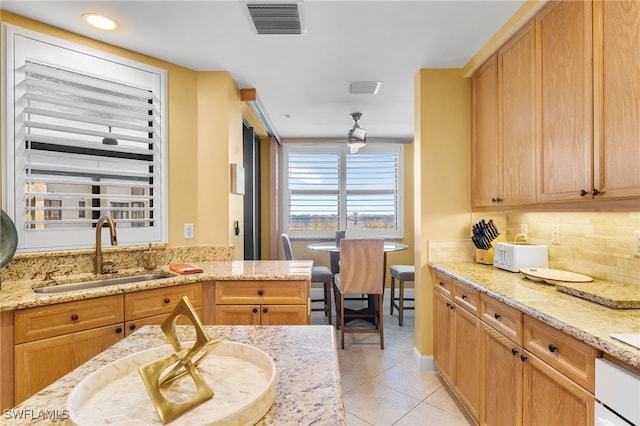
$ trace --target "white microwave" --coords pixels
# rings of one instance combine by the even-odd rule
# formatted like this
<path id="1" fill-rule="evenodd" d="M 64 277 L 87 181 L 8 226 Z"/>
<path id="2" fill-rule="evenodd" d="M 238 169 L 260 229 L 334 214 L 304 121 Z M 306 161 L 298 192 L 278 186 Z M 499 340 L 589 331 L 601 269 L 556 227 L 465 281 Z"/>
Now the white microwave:
<path id="1" fill-rule="evenodd" d="M 494 247 L 494 257 L 493 266 L 513 272 L 518 272 L 520 268 L 528 268 L 533 267 L 548 268 L 548 253 L 547 246 L 538 244 L 526 243 L 511 243 L 497 242 Z"/>

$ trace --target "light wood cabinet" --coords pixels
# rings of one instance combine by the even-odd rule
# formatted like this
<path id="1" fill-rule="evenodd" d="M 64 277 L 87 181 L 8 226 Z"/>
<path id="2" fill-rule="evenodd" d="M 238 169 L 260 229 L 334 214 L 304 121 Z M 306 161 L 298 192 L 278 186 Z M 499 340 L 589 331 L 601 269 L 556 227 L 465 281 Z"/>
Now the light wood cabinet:
<path id="1" fill-rule="evenodd" d="M 472 200 L 474 206 L 517 205 L 534 203 L 536 199 L 536 154 L 535 61 L 535 49 L 534 27 L 532 23 L 525 27 L 479 69 L 472 78 Z"/>
<path id="2" fill-rule="evenodd" d="M 594 188 L 600 192 L 596 198 L 623 198 L 640 196 L 640 98 L 640 51 L 638 47 L 638 35 L 640 31 L 640 3 L 636 0 L 624 1 L 594 1 L 594 171 Z"/>
<path id="3" fill-rule="evenodd" d="M 594 368 L 599 351 L 548 325 L 483 294 L 481 298 L 481 314 L 482 324 L 480 425 L 544 425 L 557 424 L 578 425 L 593 424 L 594 419 L 593 408 L 594 399 L 593 392 L 595 375 Z"/>
<path id="4" fill-rule="evenodd" d="M 478 420 L 479 406 L 479 399 L 480 363 L 479 359 L 480 329 L 480 323 L 476 314 L 479 294 L 476 290 L 456 280 L 451 279 L 436 272 L 434 283 L 434 301 L 436 338 L 435 342 L 434 361 L 439 372 L 450 385 L 473 417 Z"/>
<path id="5" fill-rule="evenodd" d="M 309 306 L 309 282 L 293 280 L 273 281 L 215 281 L 215 305 L 214 324 L 236 325 L 240 324 L 249 325 L 283 325 L 308 324 L 310 311 Z"/>
<path id="6" fill-rule="evenodd" d="M 592 6 L 590 1 L 564 1 L 550 3 L 535 18 L 538 47 L 537 51 L 539 64 L 541 132 L 539 154 L 540 161 L 538 202 L 569 201 L 590 198 L 593 187 L 593 140 L 592 53 Z"/>
<path id="7" fill-rule="evenodd" d="M 17 404 L 115 343 L 124 337 L 123 324 L 124 320 L 123 295 L 116 295 L 20 310 L 14 313 L 15 368 L 14 383 L 15 404 Z"/>

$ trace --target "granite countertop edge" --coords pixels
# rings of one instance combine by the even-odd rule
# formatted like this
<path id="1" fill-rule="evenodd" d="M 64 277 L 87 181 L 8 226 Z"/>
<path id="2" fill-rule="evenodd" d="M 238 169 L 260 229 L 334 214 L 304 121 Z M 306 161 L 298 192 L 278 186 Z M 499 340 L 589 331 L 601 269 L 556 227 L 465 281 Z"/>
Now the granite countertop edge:
<path id="1" fill-rule="evenodd" d="M 635 368 L 640 368 L 640 350 L 612 338 L 600 329 L 608 325 L 597 322 L 597 318 L 604 313 L 613 323 L 624 320 L 634 322 L 632 333 L 640 333 L 640 309 L 616 309 L 598 304 L 593 301 L 584 300 L 556 290 L 554 286 L 534 283 L 525 279 L 521 273 L 513 273 L 496 269 L 489 265 L 484 265 L 468 262 L 440 262 L 429 264 L 431 268 L 472 287 L 518 310 L 594 347 Z M 515 300 L 491 285 L 497 276 L 502 285 L 512 282 L 514 286 L 529 286 L 532 297 L 527 300 Z M 550 301 L 559 300 L 566 306 L 580 307 L 573 321 Z M 615 330 L 610 333 L 620 332 Z"/>
<path id="2" fill-rule="evenodd" d="M 189 263 L 195 267 L 200 268 L 204 271 L 200 273 L 182 275 L 171 271 L 168 265 L 160 267 L 152 271 L 138 270 L 129 270 L 110 275 L 97 276 L 92 274 L 80 274 L 76 276 L 55 277 L 50 281 L 36 280 L 12 281 L 3 281 L 0 291 L 0 311 L 10 311 L 94 298 L 166 287 L 170 287 L 206 281 L 225 280 L 260 281 L 283 280 L 310 280 L 313 261 L 232 261 L 230 262 L 197 262 Z M 57 293 L 41 294 L 33 292 L 34 288 L 73 282 L 81 282 L 99 279 L 104 279 L 150 273 L 160 273 L 168 275 L 168 277 L 153 280 Z"/>

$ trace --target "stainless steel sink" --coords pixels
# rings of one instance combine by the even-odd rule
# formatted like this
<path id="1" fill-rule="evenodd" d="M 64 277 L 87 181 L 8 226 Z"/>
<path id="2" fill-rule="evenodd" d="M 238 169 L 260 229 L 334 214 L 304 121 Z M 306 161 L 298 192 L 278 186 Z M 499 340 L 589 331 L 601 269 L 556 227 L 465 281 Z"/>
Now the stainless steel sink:
<path id="1" fill-rule="evenodd" d="M 175 276 L 175 275 L 168 273 L 150 273 L 148 274 L 111 278 L 80 282 L 47 286 L 45 287 L 34 288 L 33 291 L 37 293 L 44 294 L 67 292 L 97 288 L 109 286 L 133 283 L 148 281 L 167 278 Z"/>

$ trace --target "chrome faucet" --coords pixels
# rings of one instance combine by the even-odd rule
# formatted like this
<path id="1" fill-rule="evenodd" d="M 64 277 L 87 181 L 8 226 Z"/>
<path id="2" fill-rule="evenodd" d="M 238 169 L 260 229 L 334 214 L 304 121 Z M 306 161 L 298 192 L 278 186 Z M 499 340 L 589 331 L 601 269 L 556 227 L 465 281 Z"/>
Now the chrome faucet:
<path id="1" fill-rule="evenodd" d="M 103 267 L 102 250 L 101 235 L 103 226 L 106 221 L 108 225 L 110 233 L 111 245 L 117 245 L 117 238 L 115 222 L 113 220 L 109 215 L 102 215 L 98 220 L 96 227 L 96 254 L 94 264 L 94 273 L 98 275 L 103 274 Z"/>

